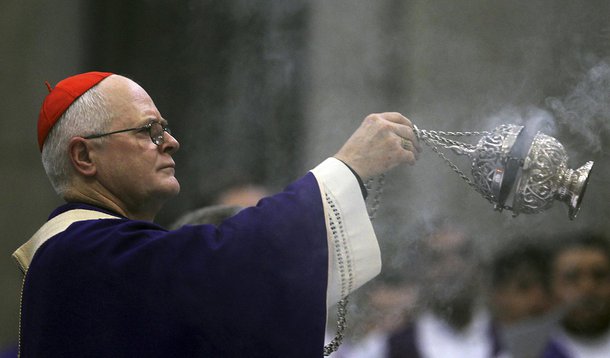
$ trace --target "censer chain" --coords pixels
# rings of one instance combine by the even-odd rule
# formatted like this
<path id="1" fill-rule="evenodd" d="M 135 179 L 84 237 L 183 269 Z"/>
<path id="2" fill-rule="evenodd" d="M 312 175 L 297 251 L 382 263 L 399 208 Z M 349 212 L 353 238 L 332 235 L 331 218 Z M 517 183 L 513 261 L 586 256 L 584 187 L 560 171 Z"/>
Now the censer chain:
<path id="1" fill-rule="evenodd" d="M 461 170 L 452 162 L 445 155 L 438 147 L 442 147 L 446 149 L 451 149 L 456 150 L 457 147 L 459 152 L 466 153 L 471 150 L 475 149 L 477 145 L 455 141 L 442 136 L 486 136 L 491 134 L 491 132 L 485 131 L 453 132 L 437 131 L 421 130 L 416 127 L 415 126 L 414 131 L 418 138 L 427 145 L 456 173 L 472 188 L 492 204 L 496 204 L 495 200 L 490 195 L 483 193 L 473 181 Z M 511 210 L 510 206 L 504 206 L 501 208 Z"/>
<path id="2" fill-rule="evenodd" d="M 324 356 L 328 356 L 337 350 L 342 343 L 347 325 L 346 322 L 348 299 L 347 295 L 337 303 L 337 331 L 335 336 L 328 344 L 324 346 Z M 381 202 L 381 197 L 385 181 L 385 174 L 378 175 L 378 181 L 372 203 L 369 212 L 369 217 L 371 221 L 375 218 Z M 368 191 L 374 190 L 373 185 L 374 180 L 370 178 L 365 185 Z"/>

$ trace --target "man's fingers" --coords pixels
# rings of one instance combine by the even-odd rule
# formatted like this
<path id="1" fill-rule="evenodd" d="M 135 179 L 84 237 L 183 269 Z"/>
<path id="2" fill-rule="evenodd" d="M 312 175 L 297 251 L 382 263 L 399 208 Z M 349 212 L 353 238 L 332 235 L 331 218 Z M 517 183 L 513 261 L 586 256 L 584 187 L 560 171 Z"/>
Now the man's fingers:
<path id="1" fill-rule="evenodd" d="M 400 113 L 396 112 L 383 112 L 385 113 L 381 113 L 375 114 L 386 120 L 390 121 L 394 123 L 405 125 L 410 127 L 414 127 L 411 121 Z"/>
<path id="2" fill-rule="evenodd" d="M 414 131 L 411 127 L 402 125 L 396 125 L 395 130 L 396 134 L 400 137 L 410 142 L 410 150 L 421 152 L 421 147 L 418 140 L 416 135 L 415 135 Z"/>
<path id="3" fill-rule="evenodd" d="M 414 165 L 418 159 L 416 152 L 410 151 L 406 152 L 407 156 L 406 163 L 410 165 Z"/>
<path id="4" fill-rule="evenodd" d="M 355 170 L 363 179 L 367 179 L 390 169 L 402 163 L 414 164 L 418 157 L 421 150 L 412 122 L 398 112 L 384 112 L 371 114 L 367 116 L 359 127 L 334 156 L 343 161 Z"/>
<path id="5" fill-rule="evenodd" d="M 413 158 L 413 160 L 417 160 L 419 156 L 419 151 L 411 140 L 405 138 L 401 138 L 401 146 L 405 151 L 410 152 L 407 154 L 412 154 Z M 410 160 L 408 161 L 411 161 L 411 157 Z"/>
<path id="6" fill-rule="evenodd" d="M 401 144 L 402 148 L 408 151 L 412 151 L 414 150 L 414 146 L 412 142 L 410 140 L 403 138 L 401 138 Z"/>
<path id="7" fill-rule="evenodd" d="M 401 114 L 397 112 L 383 112 L 385 113 L 373 114 L 370 116 L 376 117 L 375 120 L 387 121 L 391 127 L 393 132 L 397 134 L 399 137 L 404 138 L 410 141 L 413 146 L 411 150 L 421 152 L 421 147 L 418 140 L 416 135 L 415 135 L 412 122 L 407 118 Z"/>

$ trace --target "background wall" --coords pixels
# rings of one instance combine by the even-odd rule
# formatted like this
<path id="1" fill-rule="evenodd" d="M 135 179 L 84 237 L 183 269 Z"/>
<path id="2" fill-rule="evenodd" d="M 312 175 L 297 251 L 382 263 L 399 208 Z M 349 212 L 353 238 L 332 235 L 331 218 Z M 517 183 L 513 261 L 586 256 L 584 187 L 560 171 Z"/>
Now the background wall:
<path id="1" fill-rule="evenodd" d="M 0 147 L 3 154 L 0 163 L 0 225 L 2 232 L 0 243 L 0 347 L 17 340 L 19 297 L 21 276 L 10 255 L 20 244 L 37 230 L 39 224 L 59 202 L 45 176 L 36 142 L 36 122 L 43 96 L 48 93 L 43 81 L 47 80 L 53 84 L 67 74 L 83 68 L 83 48 L 86 25 L 82 20 L 83 7 L 79 1 L 68 0 L 56 3 L 52 2 L 5 0 L 0 6 L 0 106 L 2 113 L 0 136 Z"/>
<path id="2" fill-rule="evenodd" d="M 491 248 L 510 234 L 533 231 L 545 236 L 587 225 L 610 231 L 607 215 L 609 210 L 610 64 L 610 4 L 602 0 L 585 2 L 539 0 L 518 2 L 386 0 L 372 2 L 272 0 L 262 1 L 187 1 L 178 5 L 158 0 L 110 1 L 99 4 L 73 0 L 50 4 L 28 1 L 5 0 L 0 7 L 0 97 L 4 116 L 0 138 L 4 159 L 0 162 L 1 194 L 0 218 L 4 234 L 0 244 L 0 276 L 3 287 L 0 304 L 0 346 L 16 341 L 20 278 L 9 254 L 35 231 L 58 202 L 45 178 L 36 145 L 35 126 L 40 104 L 46 92 L 44 80 L 53 84 L 72 74 L 95 69 L 117 72 L 133 78 L 149 91 L 162 113 L 168 118 L 182 146 L 176 157 L 183 193 L 169 203 L 157 220 L 165 226 L 185 211 L 208 204 L 224 186 L 243 181 L 261 183 L 276 191 L 328 156 L 335 152 L 368 113 L 389 110 L 402 112 L 421 128 L 444 130 L 489 130 L 501 123 L 540 124 L 567 147 L 572 169 L 594 159 L 595 165 L 579 218 L 567 221 L 567 210 L 561 202 L 542 214 L 512 218 L 509 212 L 499 213 L 470 188 L 427 147 L 416 166 L 397 168 L 387 176 L 376 226 L 381 239 L 388 270 L 404 268 L 406 254 L 403 244 L 413 238 L 412 227 L 436 214 L 458 217 L 476 232 L 483 248 Z M 450 156 L 466 172 L 469 168 L 468 160 Z"/>

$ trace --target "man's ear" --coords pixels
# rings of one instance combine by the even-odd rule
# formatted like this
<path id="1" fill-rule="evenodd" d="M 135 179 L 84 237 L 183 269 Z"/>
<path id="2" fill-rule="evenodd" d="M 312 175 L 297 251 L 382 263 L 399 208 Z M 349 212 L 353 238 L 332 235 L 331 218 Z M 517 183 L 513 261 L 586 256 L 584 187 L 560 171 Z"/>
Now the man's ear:
<path id="1" fill-rule="evenodd" d="M 75 137 L 70 140 L 68 147 L 68 153 L 72 164 L 75 170 L 79 173 L 85 176 L 91 176 L 96 174 L 96 167 L 95 163 L 91 160 L 90 151 L 91 149 L 86 139 L 79 137 Z"/>

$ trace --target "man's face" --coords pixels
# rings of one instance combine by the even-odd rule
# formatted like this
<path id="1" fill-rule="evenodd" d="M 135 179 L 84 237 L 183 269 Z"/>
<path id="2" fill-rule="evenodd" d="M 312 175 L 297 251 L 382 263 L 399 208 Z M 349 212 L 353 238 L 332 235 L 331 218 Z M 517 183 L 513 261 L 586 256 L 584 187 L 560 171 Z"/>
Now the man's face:
<path id="1" fill-rule="evenodd" d="M 551 302 L 548 291 L 544 284 L 542 274 L 535 268 L 527 264 L 523 264 L 514 269 L 511 277 L 501 284 L 494 288 L 493 295 L 493 302 L 498 320 L 504 323 L 513 323 L 525 319 L 538 316 L 548 311 L 551 307 Z"/>
<path id="2" fill-rule="evenodd" d="M 439 232 L 427 238 L 421 257 L 424 261 L 422 293 L 429 302 L 433 302 L 443 305 L 448 305 L 457 300 L 472 300 L 478 293 L 476 288 L 478 284 L 478 269 L 471 240 L 461 232 L 448 229 Z"/>
<path id="3" fill-rule="evenodd" d="M 169 133 L 164 133 L 164 143 L 158 146 L 152 142 L 148 131 L 132 131 L 109 135 L 96 143 L 92 155 L 97 166 L 97 178 L 99 182 L 128 212 L 139 212 L 150 206 L 156 212 L 166 200 L 179 193 L 180 185 L 175 176 L 174 162 L 171 155 L 179 149 L 179 143 Z M 102 89 L 107 94 L 114 117 L 110 131 L 144 126 L 152 121 L 167 125 L 149 95 L 135 82 L 120 76 L 112 76 L 101 83 Z"/>
<path id="4" fill-rule="evenodd" d="M 567 311 L 563 321 L 564 327 L 570 332 L 577 335 L 592 337 L 604 333 L 610 325 L 610 260 L 601 249 L 585 247 L 574 247 L 566 250 L 558 255 L 553 264 L 553 270 L 552 287 L 555 298 L 566 307 Z"/>

